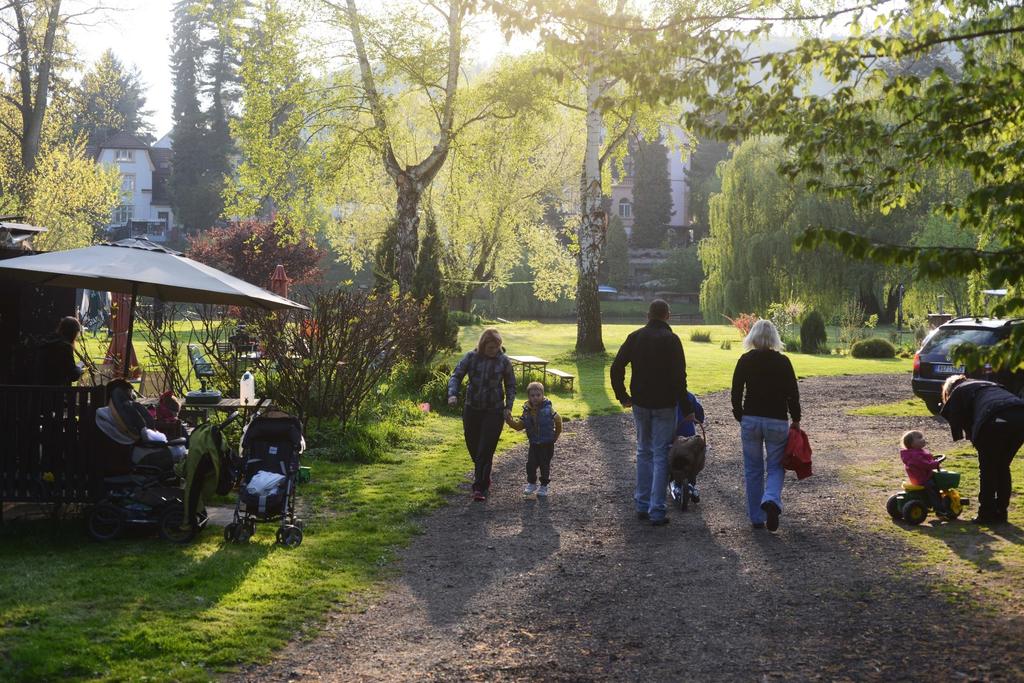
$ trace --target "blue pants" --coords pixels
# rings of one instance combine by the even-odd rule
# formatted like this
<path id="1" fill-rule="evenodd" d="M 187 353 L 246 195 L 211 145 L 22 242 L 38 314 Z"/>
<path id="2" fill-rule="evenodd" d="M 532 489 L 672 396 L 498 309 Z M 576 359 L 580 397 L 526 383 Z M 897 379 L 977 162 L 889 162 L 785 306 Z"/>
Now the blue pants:
<path id="1" fill-rule="evenodd" d="M 674 407 L 655 409 L 646 408 L 634 405 L 632 409 L 636 428 L 637 448 L 637 480 L 635 494 L 636 508 L 638 512 L 648 512 L 653 521 L 666 517 L 666 493 L 668 465 L 668 455 L 675 436 L 676 416 Z"/>
<path id="2" fill-rule="evenodd" d="M 747 415 L 741 418 L 741 436 L 744 465 L 748 514 L 752 523 L 765 523 L 767 514 L 760 508 L 762 504 L 770 501 L 782 509 L 781 495 L 784 479 L 784 470 L 782 464 L 789 429 L 788 420 Z"/>

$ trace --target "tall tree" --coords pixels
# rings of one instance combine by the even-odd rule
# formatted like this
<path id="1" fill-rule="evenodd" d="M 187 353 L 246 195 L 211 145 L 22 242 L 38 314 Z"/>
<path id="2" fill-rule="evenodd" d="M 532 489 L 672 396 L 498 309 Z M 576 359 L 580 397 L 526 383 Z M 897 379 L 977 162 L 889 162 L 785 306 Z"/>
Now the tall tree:
<path id="1" fill-rule="evenodd" d="M 629 242 L 621 218 L 614 214 L 609 224 L 605 254 L 605 269 L 607 283 L 613 287 L 620 289 L 625 287 L 629 278 Z"/>
<path id="2" fill-rule="evenodd" d="M 659 141 L 649 142 L 641 139 L 631 155 L 634 159 L 635 169 L 633 188 L 633 210 L 634 220 L 631 238 L 631 242 L 634 247 L 655 248 L 662 246 L 665 242 L 668 228 L 672 215 L 671 187 L 668 170 L 668 149 Z"/>
<path id="3" fill-rule="evenodd" d="M 153 112 L 144 109 L 146 100 L 140 74 L 137 68 L 128 68 L 117 58 L 112 50 L 107 49 L 84 75 L 77 91 L 74 105 L 74 133 L 86 135 L 89 144 L 97 144 L 116 132 L 126 132 L 152 142 L 153 130 L 149 118 Z"/>
<path id="4" fill-rule="evenodd" d="M 25 173 L 32 173 L 42 144 L 43 128 L 58 72 L 67 59 L 65 48 L 68 16 L 62 10 L 62 0 L 10 0 L 0 10 L 0 31 L 8 48 L 1 62 L 8 71 L 14 84 L 14 92 L 4 94 L 4 99 L 19 112 L 19 120 L 15 125 L 5 124 L 6 128 L 18 141 L 21 165 Z"/>
<path id="5" fill-rule="evenodd" d="M 396 273 L 400 291 L 406 293 L 412 290 L 418 246 L 419 207 L 424 192 L 445 162 L 455 133 L 455 100 L 458 89 L 463 45 L 462 32 L 469 8 L 469 2 L 454 0 L 433 6 L 443 22 L 441 33 L 442 45 L 428 34 L 439 29 L 430 22 L 404 22 L 392 24 L 398 31 L 370 35 L 371 45 L 379 50 L 374 56 L 385 65 L 384 71 L 406 82 L 407 87 L 422 89 L 429 99 L 437 117 L 437 142 L 425 156 L 402 163 L 397 155 L 393 127 L 385 100 L 380 91 L 363 31 L 364 19 L 360 16 L 354 0 L 347 0 L 344 8 L 331 2 L 324 3 L 337 9 L 337 16 L 350 31 L 367 106 L 373 118 L 375 141 L 385 170 L 394 183 L 396 191 Z M 408 42 L 410 28 L 419 29 L 420 33 Z M 435 61 L 443 60 L 444 66 L 439 69 Z"/>
<path id="6" fill-rule="evenodd" d="M 239 94 L 238 86 L 239 48 L 243 19 L 248 3 L 243 0 L 178 0 L 174 7 L 174 31 L 171 63 L 174 76 L 174 127 L 172 132 L 175 154 L 170 185 L 178 215 L 187 230 L 192 232 L 210 227 L 221 217 L 224 209 L 223 191 L 230 169 L 230 159 L 234 151 L 230 128 Z"/>
<path id="7" fill-rule="evenodd" d="M 200 33 L 201 23 L 200 7 L 196 0 L 178 0 L 174 7 L 174 28 L 171 63 L 174 79 L 172 140 L 175 152 L 170 183 L 170 188 L 178 217 L 189 233 L 210 226 L 218 214 L 210 211 L 210 187 L 205 175 L 207 163 L 207 148 L 205 143 L 208 124 L 200 103 L 201 76 L 203 68 L 203 52 Z"/>

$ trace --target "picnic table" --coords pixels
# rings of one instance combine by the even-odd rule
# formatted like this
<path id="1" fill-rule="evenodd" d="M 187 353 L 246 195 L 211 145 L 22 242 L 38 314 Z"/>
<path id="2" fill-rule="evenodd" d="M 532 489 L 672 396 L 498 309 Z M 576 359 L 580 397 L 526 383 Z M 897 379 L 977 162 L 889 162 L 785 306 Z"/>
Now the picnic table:
<path id="1" fill-rule="evenodd" d="M 539 370 L 543 379 L 543 377 L 549 361 L 535 356 L 517 356 L 509 355 L 508 358 L 514 365 L 519 365 L 522 369 L 522 378 L 523 386 L 525 389 L 527 373 L 531 370 Z"/>
<path id="2" fill-rule="evenodd" d="M 182 411 L 195 414 L 201 412 L 208 416 L 210 411 L 217 411 L 234 412 L 240 410 L 257 410 L 270 400 L 257 398 L 254 402 L 245 404 L 238 398 L 222 398 L 214 402 L 183 401 L 181 405 Z M 140 398 L 139 403 L 145 407 L 154 406 L 159 402 L 159 398 Z"/>

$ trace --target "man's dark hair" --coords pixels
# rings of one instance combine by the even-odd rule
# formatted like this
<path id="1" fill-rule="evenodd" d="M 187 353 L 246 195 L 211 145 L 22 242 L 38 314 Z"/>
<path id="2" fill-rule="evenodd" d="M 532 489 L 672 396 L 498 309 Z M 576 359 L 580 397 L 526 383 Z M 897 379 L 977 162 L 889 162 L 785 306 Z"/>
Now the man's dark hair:
<path id="1" fill-rule="evenodd" d="M 82 327 L 79 321 L 74 317 L 68 316 L 63 318 L 59 321 L 56 332 L 59 336 L 68 342 L 73 342 L 81 331 Z"/>
<path id="2" fill-rule="evenodd" d="M 648 313 L 648 318 L 652 320 L 664 320 L 669 316 L 670 310 L 668 303 L 661 299 L 655 299 L 650 303 Z"/>

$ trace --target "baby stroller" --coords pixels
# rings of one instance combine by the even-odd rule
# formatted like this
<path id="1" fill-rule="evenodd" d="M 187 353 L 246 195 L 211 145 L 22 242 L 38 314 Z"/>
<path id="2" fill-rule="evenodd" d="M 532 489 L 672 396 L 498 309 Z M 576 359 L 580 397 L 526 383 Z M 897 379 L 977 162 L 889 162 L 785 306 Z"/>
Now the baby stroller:
<path id="1" fill-rule="evenodd" d="M 161 537 L 178 542 L 190 541 L 195 531 L 185 538 L 180 529 L 185 514 L 179 475 L 175 471 L 175 465 L 186 457 L 187 439 L 181 438 L 168 441 L 162 433 L 155 431 L 152 417 L 135 399 L 131 385 L 124 380 L 115 380 L 107 386 L 108 405 L 96 411 L 96 424 L 99 429 L 104 468 L 104 495 L 90 510 L 87 521 L 89 533 L 95 540 L 106 541 L 119 537 L 129 525 L 157 526 Z"/>
<path id="2" fill-rule="evenodd" d="M 305 449 L 301 423 L 295 416 L 273 411 L 255 417 L 248 425 L 242 437 L 242 474 L 233 521 L 225 527 L 224 536 L 228 542 L 247 541 L 254 534 L 256 522 L 280 521 L 275 542 L 288 547 L 297 547 L 303 540 L 302 521 L 295 518 L 295 497 L 300 453 Z"/>
<path id="3" fill-rule="evenodd" d="M 687 510 L 690 498 L 690 489 L 689 484 L 695 481 L 697 475 L 701 472 L 705 465 L 707 448 L 706 435 L 703 425 L 697 421 L 701 434 L 687 437 L 683 436 L 677 437 L 669 453 L 670 475 L 670 492 L 676 504 L 680 510 Z"/>

